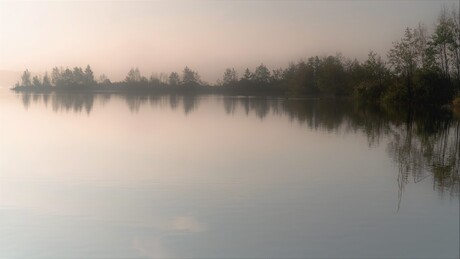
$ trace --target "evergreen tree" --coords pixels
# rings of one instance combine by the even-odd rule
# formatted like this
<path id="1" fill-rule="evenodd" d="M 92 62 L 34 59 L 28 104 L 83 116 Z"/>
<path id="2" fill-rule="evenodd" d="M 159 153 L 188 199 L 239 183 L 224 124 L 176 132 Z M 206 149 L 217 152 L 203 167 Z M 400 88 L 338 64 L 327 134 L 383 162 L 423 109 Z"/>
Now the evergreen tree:
<path id="1" fill-rule="evenodd" d="M 23 73 L 23 75 L 21 77 L 21 86 L 28 87 L 30 87 L 32 84 L 31 80 L 31 76 L 30 72 L 26 69 Z"/>
<path id="2" fill-rule="evenodd" d="M 91 65 L 87 65 L 84 72 L 84 83 L 86 86 L 90 86 L 94 84 L 95 84 L 94 74 L 90 66 Z"/>

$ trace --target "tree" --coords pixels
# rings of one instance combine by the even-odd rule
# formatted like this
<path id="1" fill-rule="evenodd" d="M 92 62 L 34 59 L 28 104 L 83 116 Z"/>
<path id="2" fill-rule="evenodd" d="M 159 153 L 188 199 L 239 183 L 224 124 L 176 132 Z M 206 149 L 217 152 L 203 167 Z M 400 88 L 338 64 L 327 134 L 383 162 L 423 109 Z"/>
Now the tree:
<path id="1" fill-rule="evenodd" d="M 31 75 L 27 68 L 23 73 L 23 75 L 21 77 L 21 81 L 22 81 L 21 85 L 25 87 L 30 87 L 32 85 L 31 80 Z"/>
<path id="2" fill-rule="evenodd" d="M 41 87 L 42 85 L 42 84 L 38 76 L 34 76 L 32 80 L 32 85 L 35 87 Z"/>
<path id="3" fill-rule="evenodd" d="M 382 61 L 381 56 L 380 56 L 376 53 L 372 51 L 369 52 L 368 57 L 363 66 L 367 80 L 375 80 L 375 81 L 379 87 L 383 87 L 385 78 L 387 73 L 385 62 Z"/>
<path id="4" fill-rule="evenodd" d="M 272 70 L 272 75 L 270 79 L 271 82 L 279 82 L 283 80 L 283 72 L 284 72 L 282 68 L 278 68 L 280 69 L 276 69 Z"/>
<path id="5" fill-rule="evenodd" d="M 451 58 L 454 64 L 456 70 L 457 90 L 460 94 L 460 4 L 459 7 L 459 11 L 453 10 L 451 16 L 452 14 L 453 30 L 453 40 L 450 47 L 451 53 Z"/>
<path id="6" fill-rule="evenodd" d="M 269 70 L 265 65 L 261 64 L 256 69 L 254 75 L 254 79 L 259 83 L 268 84 L 270 81 L 271 74 Z"/>
<path id="7" fill-rule="evenodd" d="M 238 78 L 237 73 L 234 68 L 227 68 L 224 73 L 223 80 L 223 84 L 225 85 L 229 85 L 233 84 L 238 81 Z"/>
<path id="8" fill-rule="evenodd" d="M 126 77 L 125 80 L 126 83 L 137 83 L 141 81 L 141 76 L 140 72 L 138 68 L 131 68 Z"/>
<path id="9" fill-rule="evenodd" d="M 399 42 L 393 42 L 393 48 L 389 50 L 388 56 L 391 67 L 397 76 L 399 76 L 405 79 L 406 83 L 405 82 L 407 93 L 409 98 L 413 98 L 413 77 L 417 68 L 417 64 L 419 63 L 420 53 L 419 54 L 420 47 L 418 46 L 419 42 L 418 38 L 415 37 L 414 30 L 406 28 L 404 36 Z"/>
<path id="10" fill-rule="evenodd" d="M 73 75 L 72 84 L 74 84 L 76 86 L 84 86 L 86 83 L 86 79 L 85 75 L 83 71 L 80 67 L 75 67 L 73 70 Z"/>
<path id="11" fill-rule="evenodd" d="M 438 18 L 438 23 L 436 26 L 434 34 L 432 36 L 432 44 L 434 48 L 437 55 L 437 58 L 441 68 L 444 76 L 448 78 L 450 76 L 449 59 L 450 57 L 449 48 L 452 48 L 455 44 L 455 25 L 452 19 L 448 15 L 447 9 L 443 8 Z"/>
<path id="12" fill-rule="evenodd" d="M 246 69 L 243 76 L 242 80 L 247 81 L 252 81 L 254 78 L 254 74 L 250 72 L 249 68 L 246 68 Z"/>
<path id="13" fill-rule="evenodd" d="M 433 61 L 428 50 L 430 44 L 430 40 L 428 34 L 426 26 L 420 23 L 419 22 L 418 27 L 417 27 L 413 30 L 414 36 L 416 39 L 417 45 L 416 43 L 417 52 L 420 55 L 418 67 L 426 68 L 428 69 L 433 67 Z"/>
<path id="14" fill-rule="evenodd" d="M 49 76 L 47 72 L 46 72 L 44 76 L 43 77 L 42 82 L 42 86 L 46 88 L 52 87 L 51 86 L 51 84 Z"/>
<path id="15" fill-rule="evenodd" d="M 314 82 L 312 82 L 314 78 L 312 71 L 312 67 L 308 65 L 303 61 L 296 64 L 294 63 L 290 63 L 287 69 L 283 70 L 282 78 L 285 80 L 286 88 L 288 88 L 291 94 L 298 95 L 309 94 L 313 92 Z"/>
<path id="16" fill-rule="evenodd" d="M 346 93 L 345 86 L 346 86 L 345 81 L 345 74 L 344 67 L 341 61 L 339 56 L 329 56 L 322 59 L 321 62 L 321 68 L 318 72 L 318 86 L 321 91 L 325 93 L 336 94 L 341 94 Z"/>
<path id="17" fill-rule="evenodd" d="M 69 87 L 73 85 L 74 85 L 74 76 L 72 71 L 68 68 L 66 68 L 62 74 L 62 86 L 65 87 Z"/>
<path id="18" fill-rule="evenodd" d="M 169 84 L 172 86 L 176 86 L 180 84 L 181 82 L 179 74 L 175 72 L 172 72 L 169 77 Z"/>
<path id="19" fill-rule="evenodd" d="M 191 86 L 200 84 L 199 83 L 199 77 L 198 73 L 192 70 L 186 66 L 183 71 L 182 79 L 182 83 L 185 85 L 191 85 Z"/>
<path id="20" fill-rule="evenodd" d="M 91 65 L 87 65 L 84 72 L 84 83 L 86 86 L 90 86 L 95 84 L 94 74 L 90 66 Z"/>
<path id="21" fill-rule="evenodd" d="M 62 77 L 62 67 L 60 70 L 58 67 L 54 67 L 52 71 L 51 77 L 52 83 L 56 86 L 57 86 L 61 85 Z"/>
<path id="22" fill-rule="evenodd" d="M 355 87 L 355 92 L 358 96 L 372 101 L 377 100 L 381 97 L 384 91 L 386 86 L 385 81 L 386 81 L 388 72 L 384 62 L 382 61 L 381 57 L 371 50 L 367 57 L 369 58 L 361 65 L 362 73 L 359 83 Z"/>
<path id="23" fill-rule="evenodd" d="M 319 78 L 319 74 L 322 68 L 322 64 L 321 61 L 318 56 L 314 56 L 316 57 L 310 57 L 308 60 L 306 68 L 307 68 L 307 75 L 309 75 L 311 79 L 306 82 L 310 85 L 312 86 L 308 87 L 306 87 L 312 90 L 312 92 L 319 92 L 319 82 L 318 84 Z"/>
<path id="24" fill-rule="evenodd" d="M 365 76 L 365 72 L 364 65 L 360 63 L 357 59 L 353 59 L 355 60 L 349 60 L 345 61 L 344 66 L 346 75 L 346 79 L 345 79 L 348 91 L 350 89 L 354 89 L 363 81 Z"/>

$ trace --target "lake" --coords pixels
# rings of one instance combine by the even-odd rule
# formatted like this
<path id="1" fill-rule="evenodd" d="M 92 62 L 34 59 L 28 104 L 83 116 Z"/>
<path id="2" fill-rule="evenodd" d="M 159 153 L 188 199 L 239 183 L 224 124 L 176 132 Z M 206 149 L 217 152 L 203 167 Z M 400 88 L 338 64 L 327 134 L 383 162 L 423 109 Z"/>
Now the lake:
<path id="1" fill-rule="evenodd" d="M 448 113 L 424 112 L 361 106 L 344 99 L 292 99 L 261 97 L 229 97 L 214 95 L 187 96 L 173 95 L 152 96 L 112 94 L 57 93 L 47 94 L 23 94 L 0 89 L 0 258 L 277 258 L 459 258 L 460 121 Z"/>

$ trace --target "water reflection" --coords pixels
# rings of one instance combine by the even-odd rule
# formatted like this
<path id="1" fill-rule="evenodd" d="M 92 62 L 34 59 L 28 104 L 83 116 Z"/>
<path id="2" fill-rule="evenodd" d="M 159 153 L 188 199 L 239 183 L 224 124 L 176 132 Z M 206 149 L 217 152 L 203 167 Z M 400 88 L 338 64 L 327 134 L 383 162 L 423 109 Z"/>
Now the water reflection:
<path id="1" fill-rule="evenodd" d="M 67 112 L 71 111 L 74 112 L 80 112 L 84 111 L 88 114 L 90 114 L 94 105 L 94 101 L 98 101 L 102 104 L 107 103 L 110 99 L 110 94 L 98 94 L 98 95 L 82 93 L 60 93 L 58 94 L 21 94 L 20 96 L 23 104 L 25 108 L 29 108 L 31 102 L 37 104 L 42 102 L 46 106 L 51 105 L 53 111 L 56 112 L 64 111 Z"/>
<path id="2" fill-rule="evenodd" d="M 82 258 L 110 257 L 141 258 L 147 257 L 176 258 L 260 258 L 275 257 L 348 258 L 458 257 L 459 121 L 447 112 L 424 112 L 357 105 L 344 99 L 298 99 L 208 96 L 160 95 L 82 94 L 17 95 L 10 92 L 1 96 L 0 120 L 5 122 L 0 129 L 0 222 L 0 258 L 30 258 L 40 254 L 45 258 L 61 258 L 69 254 Z"/>
<path id="3" fill-rule="evenodd" d="M 379 145 L 382 139 L 388 139 L 387 150 L 388 155 L 393 159 L 398 169 L 399 201 L 401 199 L 405 186 L 410 182 L 416 183 L 432 176 L 433 181 L 433 188 L 443 195 L 460 195 L 460 121 L 453 117 L 450 112 L 442 111 L 415 111 L 404 109 L 391 109 L 379 107 L 362 106 L 345 99 L 289 99 L 262 97 L 209 97 L 219 103 L 228 115 L 234 114 L 237 110 L 243 112 L 248 116 L 252 114 L 262 120 L 269 114 L 288 117 L 292 122 L 298 123 L 311 130 L 334 132 L 362 133 L 366 135 L 369 146 Z M 25 93 L 18 95 L 26 109 L 32 104 L 42 103 L 56 112 L 62 111 L 79 113 L 83 111 L 90 115 L 95 102 L 105 105 L 112 98 L 122 98 L 131 112 L 136 113 L 144 106 L 158 107 L 182 110 L 186 116 L 199 107 L 200 100 L 207 96 L 175 95 L 140 95 L 68 93 L 38 94 L 29 94 Z"/>

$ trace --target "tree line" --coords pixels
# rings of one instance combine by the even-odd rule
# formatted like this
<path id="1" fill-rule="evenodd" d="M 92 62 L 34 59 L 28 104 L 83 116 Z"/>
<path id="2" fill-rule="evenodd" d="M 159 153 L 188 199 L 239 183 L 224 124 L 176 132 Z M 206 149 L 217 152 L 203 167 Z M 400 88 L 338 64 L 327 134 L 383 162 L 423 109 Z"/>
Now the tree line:
<path id="1" fill-rule="evenodd" d="M 31 73 L 27 70 L 24 71 L 21 77 L 21 83 L 18 82 L 15 86 L 15 88 L 45 88 L 58 87 L 62 88 L 77 87 L 87 87 L 96 86 L 97 84 L 94 78 L 94 74 L 89 64 L 84 70 L 79 67 L 75 67 L 72 71 L 68 68 L 65 69 L 56 67 L 51 71 L 51 77 L 46 71 L 43 77 L 35 76 L 31 77 Z"/>
<path id="2" fill-rule="evenodd" d="M 251 71 L 248 67 L 240 76 L 234 68 L 228 68 L 224 71 L 223 76 L 215 85 L 209 85 L 200 79 L 199 73 L 186 66 L 181 73 L 153 75 L 148 78 L 142 75 L 138 68 L 131 68 L 124 81 L 112 83 L 104 74 L 96 81 L 89 65 L 84 69 L 77 67 L 72 69 L 54 68 L 50 76 L 46 72 L 43 77 L 34 76 L 33 79 L 27 69 L 14 89 L 19 90 L 44 89 L 66 89 L 95 88 L 133 90 L 153 90 L 171 91 L 180 89 L 197 90 L 204 92 L 211 92 L 237 94 L 272 94 L 294 96 L 323 95 L 352 95 L 362 100 L 374 102 L 397 103 L 411 103 L 441 105 L 453 101 L 460 107 L 460 16 L 458 11 L 442 8 L 432 33 L 428 33 L 428 28 L 421 23 L 415 28 L 406 28 L 401 39 L 395 42 L 385 58 L 370 50 L 367 60 L 361 62 L 356 59 L 346 58 L 339 54 L 332 56 L 314 56 L 302 61 L 290 63 L 288 67 L 270 70 L 263 63 Z"/>

